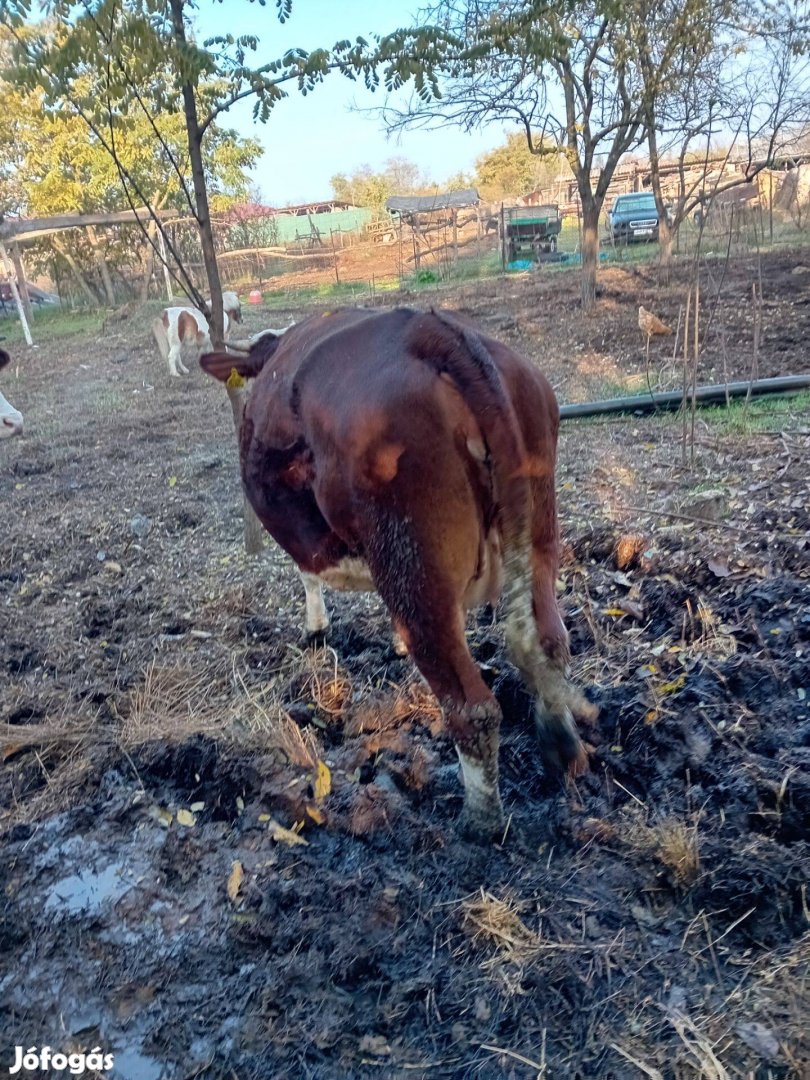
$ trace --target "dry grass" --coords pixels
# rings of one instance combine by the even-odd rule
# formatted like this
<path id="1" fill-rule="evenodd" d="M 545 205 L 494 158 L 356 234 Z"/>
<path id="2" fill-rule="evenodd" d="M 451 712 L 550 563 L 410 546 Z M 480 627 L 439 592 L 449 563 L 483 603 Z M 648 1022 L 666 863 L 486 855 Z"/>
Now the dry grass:
<path id="1" fill-rule="evenodd" d="M 684 1054 L 679 1055 L 679 1064 L 682 1069 L 689 1069 L 693 1075 L 701 1080 L 731 1080 L 730 1076 L 719 1057 L 715 1045 L 706 1032 L 700 1029 L 694 1021 L 680 1012 L 674 1012 L 667 1017 L 684 1046 Z"/>
<path id="2" fill-rule="evenodd" d="M 290 764 L 312 770 L 320 756 L 316 735 L 311 728 L 301 729 L 282 706 L 278 684 L 272 683 L 258 687 L 248 685 L 243 674 L 234 666 L 227 674 L 223 671 L 216 677 L 209 672 L 195 672 L 181 666 L 158 667 L 154 662 L 147 667 L 143 682 L 130 694 L 129 707 L 121 726 L 121 745 L 126 749 L 152 741 L 181 742 L 195 734 L 205 734 L 223 741 L 251 747 L 263 753 L 277 752 Z M 335 702 L 334 683 L 321 678 L 320 658 L 313 660 L 300 653 L 301 673 L 307 675 L 302 697 L 315 686 L 325 700 Z"/>
<path id="3" fill-rule="evenodd" d="M 701 628 L 701 633 L 693 643 L 693 648 L 700 651 L 707 658 L 720 662 L 725 660 L 737 653 L 738 647 L 736 639 L 723 625 L 702 598 L 698 600 L 697 615 Z"/>
<path id="4" fill-rule="evenodd" d="M 212 678 L 211 672 L 195 671 L 183 665 L 162 666 L 155 660 L 146 667 L 143 681 L 131 691 L 122 711 L 122 722 L 118 733 L 121 745 L 127 749 L 154 740 L 179 742 L 196 733 L 223 733 L 222 678 Z"/>
<path id="5" fill-rule="evenodd" d="M 671 817 L 649 825 L 641 816 L 643 812 L 634 807 L 626 811 L 629 820 L 627 827 L 619 829 L 619 833 L 627 846 L 645 855 L 653 855 L 669 871 L 674 882 L 685 889 L 697 882 L 700 871 L 700 857 L 698 823 L 688 824 L 681 820 Z"/>
<path id="6" fill-rule="evenodd" d="M 351 680 L 339 664 L 337 655 L 334 649 L 328 647 L 314 650 L 294 650 L 296 663 L 305 678 L 301 691 L 301 695 L 312 701 L 322 711 L 331 717 L 338 718 L 343 716 L 345 709 L 351 698 L 353 689 Z"/>
<path id="7" fill-rule="evenodd" d="M 249 741 L 266 751 L 277 750 L 287 763 L 309 770 L 314 769 L 322 754 L 312 727 L 303 730 L 282 707 L 278 699 L 276 687 L 249 688 L 242 677 L 236 674 L 240 693 L 231 706 L 232 727 L 245 730 Z"/>
<path id="8" fill-rule="evenodd" d="M 72 747 L 78 747 L 85 743 L 93 733 L 94 725 L 86 718 L 67 718 L 40 724 L 16 725 L 8 725 L 0 731 L 0 762 L 5 762 L 20 752 L 35 748 L 41 751 L 51 751 L 60 748 L 66 752 Z"/>
<path id="9" fill-rule="evenodd" d="M 494 946 L 496 952 L 481 965 L 485 969 L 504 962 L 523 964 L 532 959 L 539 952 L 541 944 L 540 936 L 525 924 L 520 914 L 528 904 L 511 898 L 501 899 L 482 889 L 479 897 L 461 900 L 462 927 L 475 944 L 485 944 Z"/>
<path id="10" fill-rule="evenodd" d="M 697 825 L 689 826 L 683 822 L 675 819 L 669 819 L 651 828 L 655 836 L 657 858 L 671 871 L 676 882 L 685 887 L 692 885 L 697 879 L 700 871 L 700 856 Z"/>
<path id="11" fill-rule="evenodd" d="M 386 690 L 376 695 L 365 694 L 347 721 L 346 735 L 359 735 L 365 733 L 379 733 L 392 730 L 413 722 L 419 722 L 428 728 L 433 736 L 443 728 L 442 711 L 434 695 L 420 678 L 416 677 L 405 684 L 388 683 Z"/>
<path id="12" fill-rule="evenodd" d="M 97 742 L 96 725 L 86 719 L 65 716 L 45 723 L 28 725 L 9 725 L 0 732 L 0 767 L 28 766 L 25 791 L 33 781 L 30 765 L 35 765 L 34 775 L 39 774 L 40 783 L 33 792 L 29 792 L 19 799 L 13 785 L 9 806 L 0 808 L 0 828 L 18 823 L 35 821 L 66 809 L 84 792 L 88 778 L 96 774 L 97 763 L 92 751 Z"/>

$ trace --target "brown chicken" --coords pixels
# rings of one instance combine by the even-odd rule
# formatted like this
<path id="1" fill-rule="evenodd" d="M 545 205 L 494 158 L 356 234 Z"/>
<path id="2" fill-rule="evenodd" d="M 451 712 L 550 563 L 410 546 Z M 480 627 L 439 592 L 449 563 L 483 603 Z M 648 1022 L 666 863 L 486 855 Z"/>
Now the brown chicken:
<path id="1" fill-rule="evenodd" d="M 638 323 L 640 330 L 649 337 L 656 335 L 671 335 L 673 332 L 671 328 L 652 313 L 648 311 L 641 305 L 639 309 Z"/>

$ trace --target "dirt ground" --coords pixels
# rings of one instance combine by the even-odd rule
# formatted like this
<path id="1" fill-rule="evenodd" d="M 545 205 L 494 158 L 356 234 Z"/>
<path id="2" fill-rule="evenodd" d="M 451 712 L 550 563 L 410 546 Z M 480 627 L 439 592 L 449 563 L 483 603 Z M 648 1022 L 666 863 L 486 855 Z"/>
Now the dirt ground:
<path id="1" fill-rule="evenodd" d="M 806 1080 L 810 1075 L 810 568 L 810 397 L 699 413 L 682 462 L 682 418 L 651 416 L 563 425 L 558 473 L 564 549 L 559 586 L 578 681 L 599 706 L 588 775 L 573 784 L 542 773 L 527 717 L 529 705 L 488 613 L 469 620 L 470 645 L 503 706 L 502 785 L 510 825 L 503 843 L 486 848 L 461 841 L 454 827 L 462 799 L 456 759 L 434 702 L 390 644 L 389 623 L 376 597 L 329 596 L 334 625 L 324 649 L 302 645 L 303 595 L 288 561 L 270 542 L 255 560 L 243 555 L 235 443 L 227 398 L 195 368 L 183 381 L 168 378 L 142 318 L 110 316 L 105 335 L 70 335 L 15 354 L 20 368 L 1 387 L 26 416 L 27 437 L 0 444 L 3 538 L 0 569 L 0 1062 L 11 1064 L 15 1045 L 113 1052 L 120 1078 L 500 1078 L 558 1080 Z M 581 316 L 576 272 L 512 276 L 384 300 L 460 307 L 543 367 L 563 400 L 585 400 L 647 385 L 645 343 L 636 323 L 639 303 L 675 326 L 686 295 L 686 271 L 660 288 L 654 266 L 604 270 L 596 312 Z M 810 306 L 810 252 L 764 257 L 760 375 L 806 372 Z M 752 262 L 734 262 L 721 285 L 720 262 L 700 282 L 708 331 L 698 381 L 750 377 L 753 351 Z M 650 385 L 679 385 L 672 337 L 650 343 Z M 249 330 L 302 316 L 303 310 L 248 311 Z"/>

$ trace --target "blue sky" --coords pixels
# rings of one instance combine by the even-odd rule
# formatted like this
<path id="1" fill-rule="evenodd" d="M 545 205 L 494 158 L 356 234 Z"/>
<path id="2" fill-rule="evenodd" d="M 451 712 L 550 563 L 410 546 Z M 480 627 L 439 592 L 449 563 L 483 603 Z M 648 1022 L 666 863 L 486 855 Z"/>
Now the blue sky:
<path id="1" fill-rule="evenodd" d="M 384 104 L 385 91 L 373 93 L 335 73 L 311 94 L 301 98 L 293 84 L 289 98 L 277 105 L 266 124 L 252 122 L 250 102 L 237 105 L 223 120 L 243 134 L 257 138 L 266 149 L 254 176 L 266 202 L 276 205 L 314 200 L 330 195 L 330 177 L 337 172 L 348 173 L 365 163 L 378 168 L 391 156 L 403 156 L 415 162 L 436 183 L 459 171 L 471 169 L 477 156 L 503 141 L 503 129 L 494 126 L 468 135 L 454 128 L 409 132 L 397 138 L 388 138 L 379 117 L 373 113 L 352 111 L 354 105 L 361 110 Z M 294 46 L 308 49 L 330 46 L 337 40 L 384 32 L 413 23 L 419 0 L 387 0 L 376 5 L 368 0 L 293 0 L 292 16 L 283 26 L 277 20 L 274 0 L 268 0 L 265 7 L 248 0 L 200 0 L 196 28 L 200 39 L 218 34 L 255 34 L 260 40 L 256 63 L 266 62 Z"/>

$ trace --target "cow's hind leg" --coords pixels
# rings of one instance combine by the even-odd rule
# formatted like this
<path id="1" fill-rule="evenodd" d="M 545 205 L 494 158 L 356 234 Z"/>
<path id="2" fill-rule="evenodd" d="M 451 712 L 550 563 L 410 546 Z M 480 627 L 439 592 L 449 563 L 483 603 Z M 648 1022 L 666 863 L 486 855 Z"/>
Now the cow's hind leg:
<path id="1" fill-rule="evenodd" d="M 535 695 L 535 719 L 542 757 L 545 765 L 556 770 L 568 768 L 573 776 L 587 770 L 587 757 L 574 720 L 574 709 L 581 698 L 565 678 L 565 662 L 563 658 L 568 652 L 564 629 L 562 638 L 551 648 L 547 642 L 541 642 L 535 621 L 530 610 L 523 619 L 511 613 L 506 622 L 506 641 L 510 657 L 520 672 L 524 682 Z"/>
<path id="2" fill-rule="evenodd" d="M 173 343 L 167 355 L 167 359 L 170 376 L 179 377 L 181 371 L 187 371 L 182 363 L 181 356 L 181 347 L 179 343 Z"/>
<path id="3" fill-rule="evenodd" d="M 316 575 L 301 570 L 300 575 L 305 589 L 306 599 L 305 636 L 310 641 L 322 638 L 328 629 L 330 622 L 324 600 L 321 579 Z"/>
<path id="4" fill-rule="evenodd" d="M 438 699 L 461 762 L 465 792 L 461 826 L 466 835 L 482 839 L 493 839 L 502 836 L 504 820 L 498 788 L 498 751 L 501 710 L 468 650 L 465 634 L 464 592 L 473 571 L 458 554 L 466 548 L 450 541 L 447 534 L 424 526 L 417 535 L 413 518 L 408 524 L 387 513 L 384 507 L 376 507 L 370 532 L 372 539 L 365 554 L 378 591 L 390 611 L 396 629 L 416 665 Z M 470 524 L 461 516 L 459 529 L 462 539 L 469 535 Z M 443 524 L 455 521 L 455 516 L 448 514 Z"/>
<path id="5" fill-rule="evenodd" d="M 448 731 L 454 742 L 461 766 L 464 785 L 464 803 L 460 825 L 463 833 L 471 838 L 488 840 L 501 838 L 504 828 L 504 819 L 498 784 L 499 733 L 502 716 L 500 706 L 484 681 L 467 647 L 464 631 L 464 615 L 460 605 L 437 603 L 441 623 L 428 615 L 413 614 L 404 619 L 396 617 L 395 625 L 413 660 L 437 697 L 442 708 Z"/>
<path id="6" fill-rule="evenodd" d="M 520 671 L 525 683 L 536 694 L 535 717 L 541 752 L 545 764 L 553 768 L 567 768 L 575 775 L 587 769 L 587 757 L 574 719 L 591 719 L 596 711 L 567 680 L 566 673 L 569 657 L 568 636 L 559 613 L 555 588 L 557 568 L 557 528 L 553 477 L 542 477 L 533 482 L 533 514 L 530 550 L 510 553 L 513 565 L 507 575 L 512 593 L 511 603 L 507 598 L 506 639 L 511 658 Z"/>

